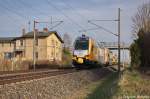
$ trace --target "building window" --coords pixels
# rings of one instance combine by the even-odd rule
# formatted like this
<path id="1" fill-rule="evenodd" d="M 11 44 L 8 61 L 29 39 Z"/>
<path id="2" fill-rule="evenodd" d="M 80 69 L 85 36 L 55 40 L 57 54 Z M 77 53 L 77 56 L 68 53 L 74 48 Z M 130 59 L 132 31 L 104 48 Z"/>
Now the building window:
<path id="1" fill-rule="evenodd" d="M 58 42 L 56 40 L 56 48 L 58 46 Z"/>
<path id="2" fill-rule="evenodd" d="M 36 46 L 38 46 L 38 39 L 36 39 Z"/>
<path id="3" fill-rule="evenodd" d="M 56 53 L 56 57 L 59 57 L 58 54 L 59 53 Z"/>
<path id="4" fill-rule="evenodd" d="M 4 55 L 5 60 L 6 59 L 10 59 L 13 58 L 13 53 L 9 52 L 5 52 Z"/>
<path id="5" fill-rule="evenodd" d="M 52 40 L 52 45 L 54 48 L 54 40 Z"/>
<path id="6" fill-rule="evenodd" d="M 36 59 L 38 59 L 38 52 L 36 52 Z"/>
<path id="7" fill-rule="evenodd" d="M 55 53 L 56 55 L 55 51 L 55 50 L 56 49 L 52 48 L 51 56 L 54 57 L 55 57 Z"/>
<path id="8" fill-rule="evenodd" d="M 23 40 L 20 40 L 20 45 L 23 46 Z"/>
<path id="9" fill-rule="evenodd" d="M 52 58 L 54 55 L 52 54 L 54 54 L 52 50 L 51 54 Z"/>

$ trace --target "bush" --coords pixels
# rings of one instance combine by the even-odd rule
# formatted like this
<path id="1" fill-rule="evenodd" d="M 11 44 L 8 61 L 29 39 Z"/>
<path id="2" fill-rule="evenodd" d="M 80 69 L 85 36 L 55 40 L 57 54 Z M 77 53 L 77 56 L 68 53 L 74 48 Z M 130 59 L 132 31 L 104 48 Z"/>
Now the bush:
<path id="1" fill-rule="evenodd" d="M 135 40 L 134 43 L 131 44 L 130 48 L 131 62 L 131 68 L 134 67 L 132 68 L 136 68 L 140 66 L 141 64 L 141 58 L 140 60 L 141 56 L 141 52 L 138 42 L 138 40 Z"/>
<path id="2" fill-rule="evenodd" d="M 63 50 L 62 61 L 63 61 L 62 64 L 64 66 L 70 66 L 72 63 L 72 55 L 70 51 L 68 50 Z"/>

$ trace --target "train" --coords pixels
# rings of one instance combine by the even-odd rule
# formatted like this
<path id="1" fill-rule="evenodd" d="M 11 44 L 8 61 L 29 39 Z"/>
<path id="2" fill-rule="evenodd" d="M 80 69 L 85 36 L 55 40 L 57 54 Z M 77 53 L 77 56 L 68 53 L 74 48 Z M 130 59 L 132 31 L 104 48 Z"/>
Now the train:
<path id="1" fill-rule="evenodd" d="M 113 54 L 109 49 L 98 45 L 99 44 L 95 42 L 91 37 L 84 35 L 81 36 L 76 38 L 76 39 L 73 46 L 73 52 L 72 63 L 76 68 L 89 67 L 96 65 L 105 66 L 116 64 L 117 60 L 116 55 Z"/>

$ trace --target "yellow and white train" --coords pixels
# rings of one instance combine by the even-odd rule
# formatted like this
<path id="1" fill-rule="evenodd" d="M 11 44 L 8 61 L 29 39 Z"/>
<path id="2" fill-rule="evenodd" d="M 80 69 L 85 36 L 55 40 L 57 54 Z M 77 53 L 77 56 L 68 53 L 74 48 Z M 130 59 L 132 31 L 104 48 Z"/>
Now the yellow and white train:
<path id="1" fill-rule="evenodd" d="M 75 67 L 80 68 L 82 66 L 92 66 L 92 64 L 108 65 L 109 65 L 110 61 L 110 50 L 106 48 L 102 47 L 100 47 L 95 43 L 93 39 L 87 36 L 83 35 L 82 36 L 77 38 L 74 43 L 73 55 L 72 62 Z M 82 64 L 86 64 L 87 65 L 82 65 Z M 91 65 L 88 65 L 89 64 Z"/>

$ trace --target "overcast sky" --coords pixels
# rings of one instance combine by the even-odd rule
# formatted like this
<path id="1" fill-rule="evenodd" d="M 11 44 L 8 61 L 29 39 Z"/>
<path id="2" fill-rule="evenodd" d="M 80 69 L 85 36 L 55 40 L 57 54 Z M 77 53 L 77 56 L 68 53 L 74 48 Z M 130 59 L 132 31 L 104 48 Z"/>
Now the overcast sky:
<path id="1" fill-rule="evenodd" d="M 149 0 L 0 0 L 0 37 L 20 36 L 22 28 L 25 28 L 27 32 L 32 30 L 33 28 L 33 20 L 44 21 L 50 21 L 52 16 L 52 21 L 64 21 L 62 24 L 52 30 L 57 30 L 62 37 L 64 33 L 69 33 L 72 38 L 73 39 L 82 34 L 78 32 L 83 29 L 95 28 L 96 27 L 88 23 L 88 20 L 107 19 L 117 19 L 117 11 L 120 6 L 121 10 L 121 41 L 126 41 L 124 42 L 131 43 L 132 41 L 131 35 L 132 27 L 132 21 L 131 19 L 133 15 L 137 12 L 137 7 L 144 3 L 148 1 Z M 117 39 L 115 36 L 108 33 L 100 29 L 96 29 L 98 30 L 87 31 L 87 33 L 86 34 L 92 37 L 98 41 L 117 41 Z M 108 29 L 115 33 L 117 33 L 117 23 L 115 22 L 95 22 L 95 23 Z M 48 27 L 49 29 L 52 25 L 56 25 L 57 23 L 51 25 L 50 23 L 48 24 L 37 24 L 36 28 L 41 29 L 44 27 Z M 30 27 L 29 25 L 29 20 L 31 23 Z"/>

